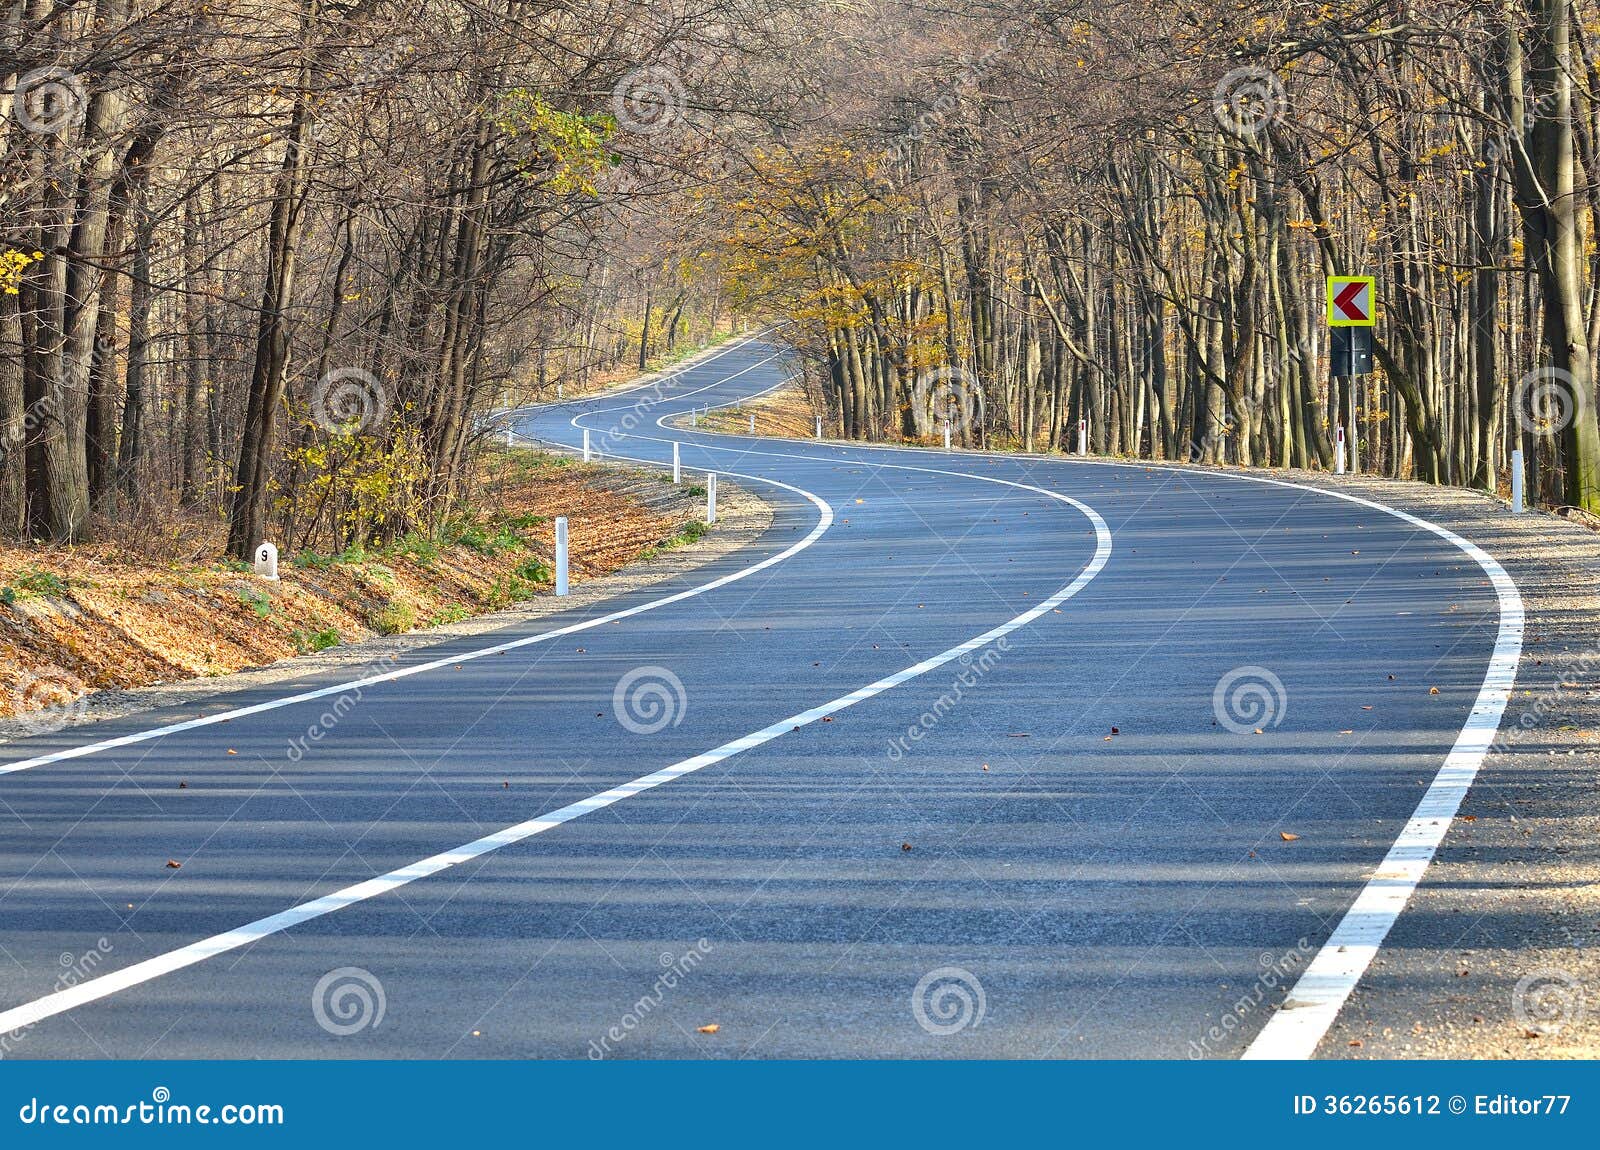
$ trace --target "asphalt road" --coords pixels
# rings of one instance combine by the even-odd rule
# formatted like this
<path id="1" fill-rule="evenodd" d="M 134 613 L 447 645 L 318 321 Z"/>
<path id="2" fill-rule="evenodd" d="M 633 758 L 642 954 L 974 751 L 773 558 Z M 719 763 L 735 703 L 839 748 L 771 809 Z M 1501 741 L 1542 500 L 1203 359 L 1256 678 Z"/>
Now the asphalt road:
<path id="1" fill-rule="evenodd" d="M 680 580 L 504 633 L 430 647 L 380 671 L 431 668 L 353 690 L 324 677 L 7 745 L 0 782 L 0 1051 L 7 1057 L 1235 1057 L 1244 1052 L 1363 889 L 1384 880 L 1385 859 L 1470 718 L 1490 665 L 1503 604 L 1484 569 L 1448 539 L 1368 505 L 1224 474 L 709 435 L 671 428 L 670 415 L 763 392 L 784 378 L 776 349 L 752 340 L 695 364 L 665 386 L 519 414 L 524 437 L 576 447 L 583 428 L 609 454 L 664 463 L 677 439 L 690 483 L 707 469 L 738 475 L 777 509 L 763 539 Z M 259 704 L 263 709 L 150 737 L 150 729 Z"/>

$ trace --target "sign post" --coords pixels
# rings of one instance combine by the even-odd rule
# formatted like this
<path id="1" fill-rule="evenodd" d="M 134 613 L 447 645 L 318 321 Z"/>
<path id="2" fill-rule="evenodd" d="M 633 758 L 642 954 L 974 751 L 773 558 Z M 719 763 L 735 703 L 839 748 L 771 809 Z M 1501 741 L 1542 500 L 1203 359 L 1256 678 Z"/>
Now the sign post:
<path id="1" fill-rule="evenodd" d="M 1336 471 L 1343 474 L 1347 467 L 1352 473 L 1358 469 L 1357 436 L 1359 424 L 1358 379 L 1372 372 L 1373 348 L 1373 327 L 1375 323 L 1375 279 L 1367 276 L 1329 275 L 1326 282 L 1326 318 L 1330 331 L 1330 375 L 1334 393 L 1331 397 L 1337 426 Z M 1347 453 L 1344 420 L 1348 422 L 1351 437 Z M 1343 389 L 1336 386 L 1340 379 L 1349 381 Z"/>

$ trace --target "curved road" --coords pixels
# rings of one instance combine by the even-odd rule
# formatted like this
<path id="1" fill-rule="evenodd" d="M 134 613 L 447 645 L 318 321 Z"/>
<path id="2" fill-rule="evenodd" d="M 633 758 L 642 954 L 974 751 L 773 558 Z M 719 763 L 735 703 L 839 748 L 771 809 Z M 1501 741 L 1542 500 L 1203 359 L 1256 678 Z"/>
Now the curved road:
<path id="1" fill-rule="evenodd" d="M 0 781 L 0 1055 L 29 1057 L 1220 1057 L 1308 1055 L 1429 857 L 1498 719 L 1522 626 L 1514 587 L 1466 543 L 1362 501 L 1222 473 L 709 435 L 673 426 L 673 416 L 768 391 L 785 377 L 779 350 L 753 339 L 696 362 L 664 385 L 518 414 L 521 435 L 575 448 L 585 427 L 604 453 L 664 464 L 676 439 L 687 471 L 732 474 L 775 505 L 774 525 L 758 542 L 678 580 L 512 629 L 411 653 L 359 687 L 327 676 L 8 745 Z"/>

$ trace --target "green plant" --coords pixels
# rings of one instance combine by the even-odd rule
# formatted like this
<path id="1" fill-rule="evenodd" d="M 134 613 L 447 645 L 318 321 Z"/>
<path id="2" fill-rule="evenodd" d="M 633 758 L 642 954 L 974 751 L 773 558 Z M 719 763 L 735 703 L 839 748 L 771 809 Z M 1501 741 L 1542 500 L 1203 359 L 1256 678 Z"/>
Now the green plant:
<path id="1" fill-rule="evenodd" d="M 294 567 L 301 569 L 325 569 L 333 566 L 336 561 L 336 556 L 323 555 L 313 551 L 305 551 L 294 556 L 291 562 Z"/>
<path id="2" fill-rule="evenodd" d="M 0 604 L 8 607 L 12 606 L 16 602 L 17 596 L 15 589 L 9 585 L 0 588 Z"/>
<path id="3" fill-rule="evenodd" d="M 251 608 L 259 618 L 264 619 L 271 617 L 274 612 L 274 607 L 269 597 L 262 591 L 252 588 L 240 588 L 237 593 L 240 601 Z"/>
<path id="4" fill-rule="evenodd" d="M 536 584 L 546 584 L 552 581 L 553 575 L 549 567 L 539 559 L 530 559 L 514 568 L 513 575 L 522 580 Z"/>
<path id="5" fill-rule="evenodd" d="M 398 601 L 391 601 L 380 610 L 372 619 L 373 628 L 384 635 L 394 635 L 412 630 L 415 626 L 415 614 L 410 604 Z"/>
<path id="6" fill-rule="evenodd" d="M 412 530 L 406 534 L 389 549 L 390 554 L 397 557 L 408 558 L 423 566 L 430 565 L 439 558 L 439 549 L 437 543 L 425 535 Z"/>
<path id="7" fill-rule="evenodd" d="M 68 589 L 67 581 L 52 573 L 36 569 L 19 577 L 16 584 L 19 589 L 43 595 L 64 595 Z"/>
<path id="8" fill-rule="evenodd" d="M 470 610 L 461 604 L 454 604 L 434 614 L 427 622 L 427 626 L 434 627 L 461 621 L 471 616 Z"/>
<path id="9" fill-rule="evenodd" d="M 341 637 L 337 629 L 331 627 L 312 632 L 296 631 L 291 636 L 298 650 L 302 653 L 318 652 L 339 645 Z"/>

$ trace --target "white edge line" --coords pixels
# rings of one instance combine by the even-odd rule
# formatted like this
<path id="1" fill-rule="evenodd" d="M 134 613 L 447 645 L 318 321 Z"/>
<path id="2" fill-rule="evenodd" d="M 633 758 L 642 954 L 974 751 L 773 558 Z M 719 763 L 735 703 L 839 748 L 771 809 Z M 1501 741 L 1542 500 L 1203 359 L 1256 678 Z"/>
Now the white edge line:
<path id="1" fill-rule="evenodd" d="M 0 1034 L 17 1030 L 193 965 L 357 903 L 383 895 L 457 865 L 529 839 L 562 824 L 727 759 L 877 695 L 1010 634 L 1074 596 L 1098 574 L 1110 557 L 1113 539 L 1103 518 L 1089 506 L 1061 493 L 1003 479 L 952 474 L 960 478 L 973 478 L 1029 491 L 1069 504 L 1090 519 L 1096 534 L 1095 554 L 1076 578 L 1034 607 L 971 639 L 846 694 L 654 772 L 467 843 L 238 927 L 78 984 L 0 1013 Z M 831 509 L 820 497 L 791 486 L 823 509 L 823 519 L 804 544 L 821 535 L 833 518 Z M 776 561 L 778 556 L 718 583 L 726 583 Z M 698 594 L 715 583 L 672 598 Z"/>
<path id="2" fill-rule="evenodd" d="M 1525 628 L 1525 608 L 1514 580 L 1495 559 L 1477 545 L 1446 528 L 1405 511 L 1355 495 L 1312 485 L 1254 475 L 1188 469 L 1167 464 L 1085 459 L 1054 459 L 1032 455 L 1016 457 L 1019 462 L 1078 464 L 1162 471 L 1185 476 L 1198 475 L 1294 489 L 1327 496 L 1391 515 L 1442 538 L 1466 554 L 1486 573 L 1496 594 L 1500 616 L 1494 647 L 1478 694 L 1464 726 L 1428 788 L 1386 856 L 1292 988 L 1286 1000 L 1240 1056 L 1247 1060 L 1303 1060 L 1312 1058 L 1423 877 L 1491 747 L 1515 683 Z M 833 442 L 833 447 L 915 453 L 918 449 Z M 989 453 L 962 453 L 974 459 L 1004 460 L 1008 457 Z M 724 448 L 695 443 L 699 449 L 733 452 L 749 449 Z M 730 433 L 729 438 L 751 438 Z"/>

